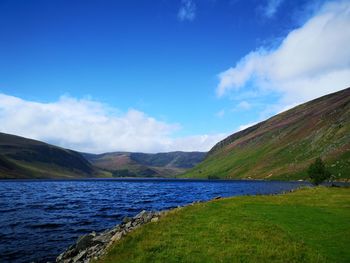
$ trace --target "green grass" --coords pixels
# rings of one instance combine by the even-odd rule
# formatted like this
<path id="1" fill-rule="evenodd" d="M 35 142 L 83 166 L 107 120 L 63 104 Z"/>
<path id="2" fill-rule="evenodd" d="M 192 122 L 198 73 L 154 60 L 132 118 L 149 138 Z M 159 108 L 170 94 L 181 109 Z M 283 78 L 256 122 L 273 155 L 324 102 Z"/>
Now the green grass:
<path id="1" fill-rule="evenodd" d="M 105 258 L 101 262 L 244 262 L 350 262 L 350 188 L 331 188 L 320 187 L 316 188 L 304 189 L 295 192 L 282 195 L 270 196 L 246 196 L 218 200 L 174 210 L 168 214 L 156 223 L 151 223 L 134 231 L 125 238 L 114 245 Z"/>

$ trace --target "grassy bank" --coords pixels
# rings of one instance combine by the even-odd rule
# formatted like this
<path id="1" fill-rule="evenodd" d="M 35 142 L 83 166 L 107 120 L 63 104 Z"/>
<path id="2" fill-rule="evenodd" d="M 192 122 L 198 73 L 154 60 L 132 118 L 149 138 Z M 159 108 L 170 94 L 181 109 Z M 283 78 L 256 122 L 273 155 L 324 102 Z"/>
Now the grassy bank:
<path id="1" fill-rule="evenodd" d="M 262 262 L 350 262 L 350 188 L 329 188 L 319 187 L 317 188 L 305 189 L 283 195 L 269 196 L 249 196 L 224 199 L 194 205 L 172 211 L 158 222 L 149 224 L 135 231 L 114 245 L 107 255 L 101 262 Z"/>

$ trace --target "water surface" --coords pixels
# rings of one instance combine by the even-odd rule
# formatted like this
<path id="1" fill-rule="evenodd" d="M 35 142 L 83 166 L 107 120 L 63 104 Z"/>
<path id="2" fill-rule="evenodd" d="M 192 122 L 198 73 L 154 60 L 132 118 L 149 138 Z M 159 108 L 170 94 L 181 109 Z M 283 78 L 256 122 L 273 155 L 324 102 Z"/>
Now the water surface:
<path id="1" fill-rule="evenodd" d="M 94 180 L 34 180 L 0 181 L 0 262 L 41 262 L 54 261 L 55 257 L 76 241 L 79 236 L 93 231 L 101 231 L 112 227 L 120 222 L 124 216 L 133 216 L 142 210 L 162 210 L 188 204 L 194 201 L 206 201 L 218 196 L 225 197 L 239 195 L 272 194 L 290 190 L 306 184 L 297 182 L 234 181 L 180 180 L 152 179 L 115 180 L 98 179 Z"/>

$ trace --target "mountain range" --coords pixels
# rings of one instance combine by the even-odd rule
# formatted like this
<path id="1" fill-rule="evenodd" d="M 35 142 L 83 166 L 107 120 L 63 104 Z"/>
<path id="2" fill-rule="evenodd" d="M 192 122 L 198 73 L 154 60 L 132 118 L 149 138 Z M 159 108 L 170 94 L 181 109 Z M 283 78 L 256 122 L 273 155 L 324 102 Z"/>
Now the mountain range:
<path id="1" fill-rule="evenodd" d="M 206 154 L 205 152 L 184 152 L 178 151 L 176 152 L 158 153 L 154 154 L 144 153 L 118 152 L 99 154 L 89 154 L 83 153 L 82 155 L 96 167 L 111 172 L 114 177 L 174 177 L 179 174 L 183 173 L 190 168 L 201 162 L 204 158 Z"/>
<path id="2" fill-rule="evenodd" d="M 200 152 L 180 152 L 160 153 L 154 154 L 121 152 L 98 154 L 81 153 L 52 145 L 39 141 L 8 134 L 0 133 L 0 178 L 4 179 L 25 178 L 83 178 L 106 177 L 174 177 L 178 174 L 183 173 L 204 159 L 206 153 Z"/>

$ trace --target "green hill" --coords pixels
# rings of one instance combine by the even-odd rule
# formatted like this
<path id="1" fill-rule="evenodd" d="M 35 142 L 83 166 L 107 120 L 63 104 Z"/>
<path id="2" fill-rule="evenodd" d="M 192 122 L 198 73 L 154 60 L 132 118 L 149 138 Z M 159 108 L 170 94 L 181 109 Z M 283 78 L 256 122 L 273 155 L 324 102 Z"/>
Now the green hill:
<path id="1" fill-rule="evenodd" d="M 78 153 L 74 151 L 58 147 L 38 141 L 3 133 L 0 133 L 0 179 L 9 178 L 62 178 L 91 177 L 97 175 L 92 165 L 82 156 Z"/>
<path id="2" fill-rule="evenodd" d="M 203 160 L 206 154 L 203 152 L 179 152 L 158 153 L 154 154 L 144 153 L 118 152 L 99 154 L 91 154 L 83 153 L 82 155 L 95 166 L 101 169 L 112 172 L 115 177 L 172 177 L 185 172 L 187 169 L 191 168 Z"/>
<path id="3" fill-rule="evenodd" d="M 305 103 L 228 137 L 213 147 L 208 154 L 205 160 L 187 173 L 181 176 L 189 178 L 230 178 L 279 179 L 303 179 L 307 177 L 306 170 L 309 164 L 317 157 L 323 158 L 329 170 L 338 178 L 350 178 L 350 88 L 343 90 Z"/>

